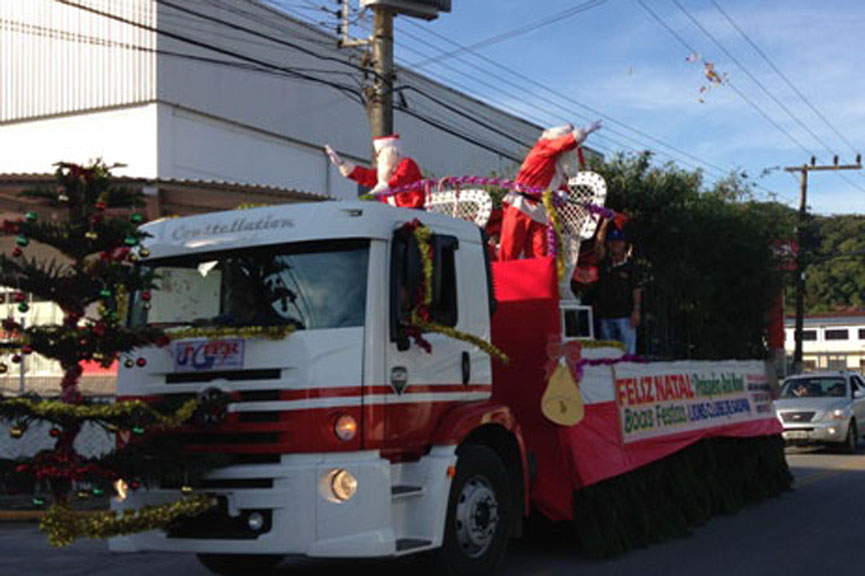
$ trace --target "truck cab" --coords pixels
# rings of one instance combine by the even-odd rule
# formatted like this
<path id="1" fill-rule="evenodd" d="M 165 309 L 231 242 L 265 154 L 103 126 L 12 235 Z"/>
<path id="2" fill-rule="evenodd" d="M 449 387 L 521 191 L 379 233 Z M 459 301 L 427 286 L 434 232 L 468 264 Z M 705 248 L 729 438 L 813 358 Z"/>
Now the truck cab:
<path id="1" fill-rule="evenodd" d="M 190 449 L 227 455 L 233 464 L 212 472 L 200 489 L 216 497 L 220 505 L 203 516 L 173 524 L 170 529 L 114 538 L 109 545 L 115 551 L 162 550 L 196 552 L 205 565 L 220 572 L 290 555 L 318 557 L 376 557 L 430 551 L 446 572 L 486 573 L 500 561 L 508 536 L 518 533 L 525 506 L 526 465 L 519 428 L 509 407 L 493 401 L 491 357 L 473 344 L 441 334 L 424 332 L 425 350 L 407 327 L 413 296 L 424 274 L 416 242 L 403 226 L 417 219 L 433 233 L 428 244 L 433 254 L 431 318 L 436 324 L 489 341 L 495 302 L 485 239 L 477 225 L 439 214 L 394 208 L 378 203 L 321 202 L 257 208 L 156 221 L 143 228 L 150 235 L 140 250 L 141 264 L 156 272 L 158 289 L 131 295 L 129 320 L 132 325 L 154 325 L 176 335 L 169 346 L 136 351 L 142 361 L 121 363 L 118 376 L 118 398 L 178 398 L 223 395 L 228 409 L 214 424 L 182 430 Z M 180 494 L 177 485 L 138 490 L 116 506 L 121 509 L 175 500 Z"/>

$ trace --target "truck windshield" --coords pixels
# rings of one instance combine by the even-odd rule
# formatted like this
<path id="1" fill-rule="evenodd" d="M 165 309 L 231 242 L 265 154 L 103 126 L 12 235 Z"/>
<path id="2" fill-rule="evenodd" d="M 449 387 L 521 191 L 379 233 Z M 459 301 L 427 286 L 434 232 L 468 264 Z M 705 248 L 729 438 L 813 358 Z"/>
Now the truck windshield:
<path id="1" fill-rule="evenodd" d="M 165 328 L 183 325 L 210 326 L 269 326 L 289 324 L 299 329 L 317 329 L 362 326 L 365 320 L 366 292 L 369 244 L 368 240 L 304 243 L 226 252 L 219 252 L 146 262 L 156 273 L 156 288 L 148 294 L 136 292 L 131 301 L 129 321 L 132 326 L 154 325 Z"/>

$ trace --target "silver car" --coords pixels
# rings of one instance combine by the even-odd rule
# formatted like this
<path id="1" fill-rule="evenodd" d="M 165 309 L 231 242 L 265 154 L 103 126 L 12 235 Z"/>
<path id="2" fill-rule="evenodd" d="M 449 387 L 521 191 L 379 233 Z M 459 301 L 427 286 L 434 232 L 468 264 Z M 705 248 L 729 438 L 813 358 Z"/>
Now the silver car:
<path id="1" fill-rule="evenodd" d="M 832 444 L 841 446 L 846 452 L 855 453 L 860 434 L 865 428 L 865 382 L 858 374 L 845 371 L 832 372 L 818 372 L 791 376 L 786 379 L 775 402 L 776 412 L 783 426 L 783 439 L 790 444 Z"/>

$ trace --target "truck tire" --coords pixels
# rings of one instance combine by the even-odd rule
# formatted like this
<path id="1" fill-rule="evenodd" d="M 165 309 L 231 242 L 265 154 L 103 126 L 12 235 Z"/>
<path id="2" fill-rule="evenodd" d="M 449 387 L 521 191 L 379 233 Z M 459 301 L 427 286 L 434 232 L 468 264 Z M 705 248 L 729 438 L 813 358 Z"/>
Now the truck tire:
<path id="1" fill-rule="evenodd" d="M 197 557 L 200 563 L 211 572 L 220 576 L 263 575 L 272 573 L 285 557 L 281 555 L 240 555 L 218 554 L 198 554 Z"/>
<path id="2" fill-rule="evenodd" d="M 507 472 L 501 460 L 491 448 L 477 445 L 467 445 L 459 448 L 457 468 L 448 499 L 448 508 L 442 547 L 432 554 L 433 566 L 436 575 L 464 576 L 483 576 L 493 574 L 503 560 L 509 538 L 511 491 Z"/>
<path id="3" fill-rule="evenodd" d="M 858 429 L 855 420 L 851 420 L 848 429 L 848 433 L 843 448 L 844 452 L 850 454 L 856 454 L 858 443 Z"/>

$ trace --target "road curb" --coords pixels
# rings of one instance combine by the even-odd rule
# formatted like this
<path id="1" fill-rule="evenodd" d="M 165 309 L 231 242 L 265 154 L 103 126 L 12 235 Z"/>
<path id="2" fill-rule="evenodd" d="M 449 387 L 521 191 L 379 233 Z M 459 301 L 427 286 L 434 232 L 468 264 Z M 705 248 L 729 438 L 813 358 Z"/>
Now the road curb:
<path id="1" fill-rule="evenodd" d="M 44 511 L 36 510 L 0 510 L 0 522 L 30 522 L 39 520 L 44 516 Z"/>

